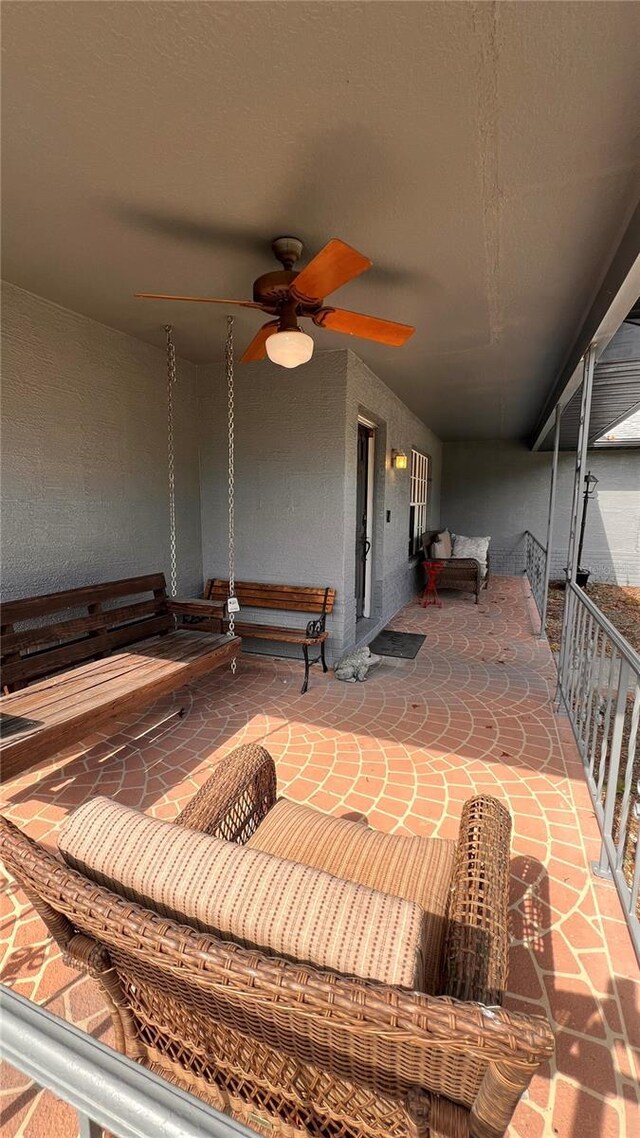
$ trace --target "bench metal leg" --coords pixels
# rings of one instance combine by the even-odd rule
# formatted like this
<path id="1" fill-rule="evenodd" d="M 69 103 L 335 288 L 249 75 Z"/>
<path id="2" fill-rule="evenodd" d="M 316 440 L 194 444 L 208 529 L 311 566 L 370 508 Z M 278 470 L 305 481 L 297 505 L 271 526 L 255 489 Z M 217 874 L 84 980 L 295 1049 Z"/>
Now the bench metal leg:
<path id="1" fill-rule="evenodd" d="M 307 692 L 309 679 L 309 668 L 310 666 L 308 652 L 308 646 L 304 644 L 302 645 L 305 664 L 305 671 L 303 684 L 301 690 L 301 694 L 305 694 Z"/>
<path id="2" fill-rule="evenodd" d="M 324 673 L 327 673 L 328 669 L 326 662 L 325 655 L 325 642 L 324 639 L 321 643 L 321 660 Z"/>

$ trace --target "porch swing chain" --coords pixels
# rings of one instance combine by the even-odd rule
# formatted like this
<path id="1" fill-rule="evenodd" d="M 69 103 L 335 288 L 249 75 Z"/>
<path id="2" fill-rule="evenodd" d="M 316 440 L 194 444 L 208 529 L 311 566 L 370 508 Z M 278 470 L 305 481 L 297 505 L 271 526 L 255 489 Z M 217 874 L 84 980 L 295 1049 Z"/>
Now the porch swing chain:
<path id="1" fill-rule="evenodd" d="M 169 500 L 170 546 L 170 583 L 169 590 L 172 597 L 177 596 L 177 571 L 175 485 L 174 421 L 173 391 L 176 381 L 176 355 L 173 341 L 171 325 L 165 325 L 167 352 L 167 417 Z"/>
<path id="2" fill-rule="evenodd" d="M 235 539 L 234 466 L 235 423 L 234 418 L 234 387 L 233 316 L 229 315 L 227 319 L 227 334 L 225 348 L 225 356 L 228 403 L 228 560 L 229 576 L 227 609 L 228 621 L 228 635 L 232 638 L 235 634 L 235 605 L 229 605 L 229 601 L 235 597 Z M 231 672 L 235 675 L 237 664 L 235 655 L 231 662 Z"/>

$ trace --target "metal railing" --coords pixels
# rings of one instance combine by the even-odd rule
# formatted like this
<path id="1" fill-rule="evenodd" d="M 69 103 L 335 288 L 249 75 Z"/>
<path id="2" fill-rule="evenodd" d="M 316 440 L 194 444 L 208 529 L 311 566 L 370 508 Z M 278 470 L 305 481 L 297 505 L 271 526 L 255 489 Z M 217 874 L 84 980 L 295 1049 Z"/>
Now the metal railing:
<path id="1" fill-rule="evenodd" d="M 530 531 L 525 530 L 525 571 L 529 581 L 531 589 L 541 620 L 544 621 L 546 584 L 546 569 L 547 551 L 540 542 Z"/>
<path id="2" fill-rule="evenodd" d="M 598 875 L 612 877 L 616 885 L 637 955 L 640 961 L 640 825 L 640 754 L 636 758 L 640 702 L 640 657 L 585 593 L 572 582 L 566 584 L 564 635 L 559 662 L 558 691 L 569 716 L 584 766 L 586 778 L 602 837 L 600 861 L 592 867 Z"/>
<path id="3" fill-rule="evenodd" d="M 79 1138 L 101 1138 L 105 1129 L 120 1138 L 256 1138 L 256 1133 L 185 1092 L 4 986 L 0 986 L 0 1010 L 2 1014 L 2 1032 L 0 1036 L 0 1052 L 11 1065 L 74 1107 L 78 1114 Z"/>

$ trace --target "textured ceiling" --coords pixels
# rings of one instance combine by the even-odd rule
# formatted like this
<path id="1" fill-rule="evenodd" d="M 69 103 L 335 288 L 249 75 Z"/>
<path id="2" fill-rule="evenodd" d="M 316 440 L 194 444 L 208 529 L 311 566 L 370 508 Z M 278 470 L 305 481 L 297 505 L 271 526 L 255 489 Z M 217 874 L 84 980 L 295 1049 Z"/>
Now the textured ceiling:
<path id="1" fill-rule="evenodd" d="M 272 267 L 269 240 L 280 233 L 297 233 L 313 251 L 337 234 L 374 259 L 374 269 L 335 295 L 339 305 L 415 324 L 418 331 L 405 348 L 395 350 L 314 330 L 318 347 L 351 346 L 442 438 L 519 437 L 530 431 L 637 203 L 640 180 L 640 3 L 263 3 L 9 2 L 3 3 L 4 276 L 23 287 L 145 340 L 162 344 L 162 323 L 173 321 L 180 354 L 196 361 L 220 359 L 226 312 L 205 306 L 151 304 L 131 299 L 135 289 L 249 298 L 253 278 Z M 241 310 L 236 325 L 238 344 L 251 338 L 258 316 Z"/>

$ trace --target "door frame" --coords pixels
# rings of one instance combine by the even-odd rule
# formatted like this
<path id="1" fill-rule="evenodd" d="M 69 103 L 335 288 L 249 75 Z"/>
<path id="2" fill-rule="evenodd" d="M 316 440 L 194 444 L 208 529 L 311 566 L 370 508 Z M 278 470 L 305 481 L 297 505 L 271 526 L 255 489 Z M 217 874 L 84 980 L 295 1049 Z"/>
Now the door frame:
<path id="1" fill-rule="evenodd" d="M 367 454 L 367 522 L 365 539 L 369 544 L 369 550 L 365 564 L 364 598 L 363 603 L 363 619 L 370 617 L 372 608 L 373 560 L 374 552 L 374 513 L 375 471 L 375 444 L 377 425 L 362 415 L 358 415 L 358 425 L 364 426 L 369 430 Z"/>

